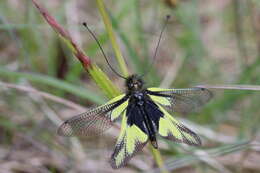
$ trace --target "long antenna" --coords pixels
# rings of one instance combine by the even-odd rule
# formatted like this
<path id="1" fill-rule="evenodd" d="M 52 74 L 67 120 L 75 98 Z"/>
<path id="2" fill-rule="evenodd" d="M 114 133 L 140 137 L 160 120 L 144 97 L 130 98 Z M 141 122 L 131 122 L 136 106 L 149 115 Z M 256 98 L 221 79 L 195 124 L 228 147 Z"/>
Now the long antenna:
<path id="1" fill-rule="evenodd" d="M 128 79 L 127 78 L 119 74 L 112 66 L 109 62 L 107 57 L 105 53 L 104 52 L 104 51 L 100 43 L 95 35 L 89 28 L 86 22 L 82 23 L 84 27 L 88 30 L 98 45 L 107 63 L 110 68 L 115 74 L 124 79 Z"/>
<path id="2" fill-rule="evenodd" d="M 160 43 L 162 36 L 163 33 L 167 25 L 170 18 L 170 15 L 167 15 L 166 18 L 166 20 L 160 34 L 159 39 L 157 43 L 157 45 L 153 56 L 151 64 L 150 63 L 149 67 L 153 65 L 157 54 Z M 148 73 L 151 68 L 146 68 L 145 72 L 140 76 L 142 77 Z"/>

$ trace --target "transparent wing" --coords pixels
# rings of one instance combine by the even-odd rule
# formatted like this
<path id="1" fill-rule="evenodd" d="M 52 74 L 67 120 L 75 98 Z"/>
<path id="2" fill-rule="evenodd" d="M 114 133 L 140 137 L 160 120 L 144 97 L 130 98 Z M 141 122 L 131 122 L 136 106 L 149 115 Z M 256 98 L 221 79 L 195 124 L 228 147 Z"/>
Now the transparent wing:
<path id="1" fill-rule="evenodd" d="M 128 105 L 123 102 L 128 102 L 125 97 L 121 96 L 122 97 L 117 97 L 106 104 L 93 109 L 84 113 L 80 114 L 65 121 L 58 129 L 57 133 L 62 136 L 95 136 L 100 134 L 109 128 L 113 125 L 113 121 L 114 119 L 119 117 L 119 116 L 126 107 Z M 117 109 L 120 108 L 120 110 Z"/>
<path id="2" fill-rule="evenodd" d="M 197 111 L 200 108 L 206 103 L 213 97 L 213 93 L 207 89 L 203 88 L 196 88 L 176 89 L 169 89 L 153 88 L 149 88 L 148 91 L 148 95 L 152 95 L 152 99 L 156 102 L 166 106 L 170 106 L 173 111 L 178 112 L 184 114 L 186 114 L 193 111 Z"/>

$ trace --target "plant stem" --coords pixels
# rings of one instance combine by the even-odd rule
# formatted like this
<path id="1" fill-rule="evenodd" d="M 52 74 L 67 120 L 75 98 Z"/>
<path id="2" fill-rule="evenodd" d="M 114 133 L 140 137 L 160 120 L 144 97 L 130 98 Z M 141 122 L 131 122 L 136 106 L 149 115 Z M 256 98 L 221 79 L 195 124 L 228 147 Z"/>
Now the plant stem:
<path id="1" fill-rule="evenodd" d="M 104 5 L 103 0 L 96 0 L 99 11 L 103 19 L 103 21 L 105 25 L 110 40 L 116 56 L 116 58 L 118 62 L 120 69 L 123 74 L 123 76 L 127 77 L 128 76 L 128 72 L 125 61 L 124 60 L 119 47 L 118 45 L 113 31 L 111 22 L 107 13 Z"/>
<path id="2" fill-rule="evenodd" d="M 116 56 L 120 69 L 124 76 L 128 76 L 128 73 L 126 65 L 124 60 L 122 56 L 122 54 L 116 41 L 112 26 L 112 24 L 108 15 L 105 9 L 105 7 L 103 1 L 104 0 L 96 0 L 98 7 L 100 13 L 102 17 L 110 40 L 116 55 Z M 150 146 L 150 149 L 154 158 L 154 159 L 158 166 L 162 171 L 164 173 L 168 173 L 168 172 L 164 167 L 163 161 L 161 155 L 159 151 Z"/>
<path id="3" fill-rule="evenodd" d="M 150 143 L 149 145 L 150 151 L 152 151 L 152 156 L 153 154 L 154 159 L 156 162 L 156 163 L 160 169 L 162 173 L 169 173 L 168 171 L 164 166 L 163 160 L 162 158 L 159 150 L 154 148 Z"/>

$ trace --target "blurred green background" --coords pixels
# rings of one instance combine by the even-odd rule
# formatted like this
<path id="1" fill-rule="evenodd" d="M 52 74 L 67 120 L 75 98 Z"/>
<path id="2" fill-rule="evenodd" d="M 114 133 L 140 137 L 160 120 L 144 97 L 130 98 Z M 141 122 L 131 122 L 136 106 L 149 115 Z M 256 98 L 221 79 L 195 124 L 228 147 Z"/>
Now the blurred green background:
<path id="1" fill-rule="evenodd" d="M 146 148 L 130 161 L 127 167 L 114 171 L 107 161 L 111 154 L 118 132 L 115 128 L 100 137 L 92 139 L 84 139 L 66 138 L 57 136 L 56 130 L 62 121 L 91 107 L 104 103 L 107 99 L 64 43 L 44 20 L 30 0 L 21 1 L 17 0 L 0 0 L 0 172 L 8 173 L 51 172 L 55 173 L 68 172 L 145 172 L 158 171 L 150 152 Z M 105 4 L 113 25 L 122 52 L 130 72 L 141 74 L 151 60 L 165 17 L 168 13 L 172 16 L 163 36 L 156 61 L 145 79 L 147 86 L 159 86 L 167 88 L 184 88 L 202 84 L 243 84 L 260 85 L 260 1 L 256 0 L 152 0 L 105 0 Z M 166 166 L 170 172 L 186 173 L 195 172 L 222 172 L 255 173 L 260 172 L 260 138 L 259 127 L 260 119 L 260 93 L 255 91 L 225 90 L 214 90 L 215 97 L 200 112 L 185 116 L 175 114 L 181 121 L 201 136 L 204 145 L 199 148 L 182 145 L 163 140 L 158 143 Z M 89 26 L 97 35 L 113 66 L 118 67 L 112 48 L 95 2 L 90 0 L 38 0 L 69 32 L 86 53 L 110 78 L 124 92 L 124 81 L 111 72 L 95 42 L 81 23 L 88 22 Z"/>

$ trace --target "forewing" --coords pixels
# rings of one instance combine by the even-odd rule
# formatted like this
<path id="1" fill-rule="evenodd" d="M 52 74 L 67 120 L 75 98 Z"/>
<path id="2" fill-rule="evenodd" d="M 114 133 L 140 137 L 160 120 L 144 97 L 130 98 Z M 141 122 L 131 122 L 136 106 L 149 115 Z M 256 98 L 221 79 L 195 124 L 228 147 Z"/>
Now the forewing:
<path id="1" fill-rule="evenodd" d="M 108 103 L 81 114 L 80 114 L 65 121 L 58 129 L 58 134 L 62 136 L 94 136 L 99 134 L 103 132 L 112 126 L 113 121 L 119 117 L 128 105 L 128 97 L 127 99 L 125 95 L 120 95 L 109 101 Z"/>
<path id="2" fill-rule="evenodd" d="M 213 96 L 212 92 L 207 89 L 203 88 L 196 88 L 176 89 L 170 89 L 152 88 L 148 88 L 148 93 L 152 99 L 155 102 L 165 106 L 170 106 L 173 111 L 178 112 L 184 114 L 186 114 L 190 112 L 199 110 L 202 106 L 210 100 Z"/>
<path id="3" fill-rule="evenodd" d="M 201 144 L 201 141 L 198 135 L 186 127 L 171 116 L 162 106 L 158 105 L 159 108 L 163 115 L 159 120 L 159 127 L 158 131 L 159 135 L 169 140 L 170 140 L 181 143 L 185 143 L 189 145 L 198 146 L 202 145 Z"/>
<path id="4" fill-rule="evenodd" d="M 144 147 L 148 140 L 148 138 L 147 134 L 142 131 L 136 124 L 129 125 L 128 116 L 126 116 L 126 111 L 124 111 L 123 117 L 122 119 L 120 135 L 119 136 L 115 147 L 114 152 L 111 157 L 110 162 L 112 168 L 116 169 L 122 167 L 139 151 Z M 132 114 L 133 113 L 137 113 L 138 115 L 138 110 L 133 110 Z"/>

